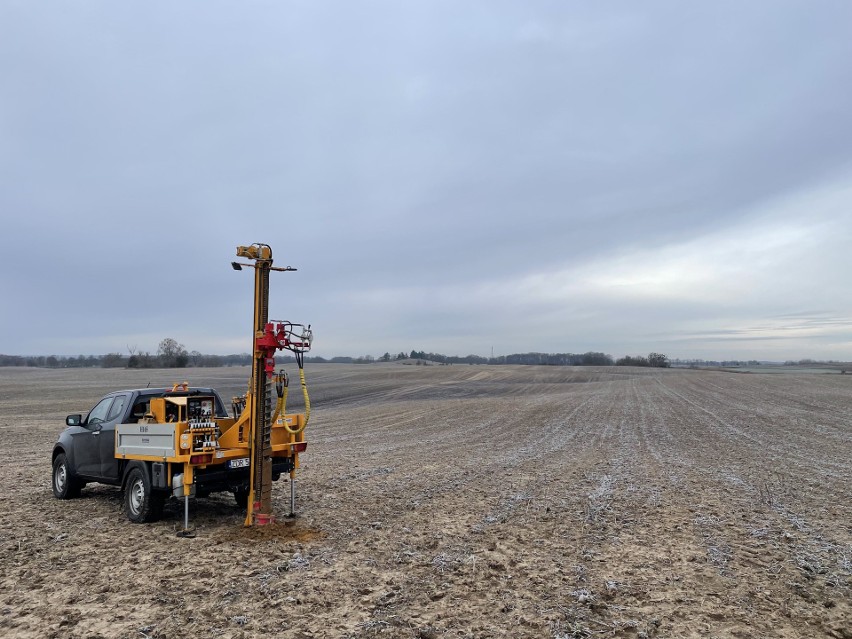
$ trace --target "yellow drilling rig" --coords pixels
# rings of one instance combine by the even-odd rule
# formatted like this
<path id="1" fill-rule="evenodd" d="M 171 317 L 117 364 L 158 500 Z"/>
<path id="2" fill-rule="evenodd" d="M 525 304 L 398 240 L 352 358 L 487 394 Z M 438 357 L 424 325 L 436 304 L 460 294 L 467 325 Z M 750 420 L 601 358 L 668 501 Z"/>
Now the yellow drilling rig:
<path id="1" fill-rule="evenodd" d="M 268 319 L 269 281 L 271 271 L 293 271 L 297 269 L 273 267 L 272 249 L 264 243 L 237 247 L 236 256 L 249 262 L 232 262 L 233 269 L 254 268 L 253 368 L 246 395 L 233 398 L 234 418 L 223 412 L 219 396 L 211 389 L 192 389 L 185 382 L 170 389 L 146 389 L 114 393 L 113 407 L 123 396 L 122 414 L 115 426 L 114 468 L 108 472 L 125 488 L 125 506 L 129 519 L 139 522 L 156 520 L 169 493 L 184 500 L 184 535 L 189 534 L 189 498 L 200 491 L 232 490 L 239 503 L 244 502 L 247 508 L 245 526 L 262 525 L 273 522 L 272 480 L 288 472 L 290 480 L 290 515 L 295 514 L 296 478 L 300 453 L 306 450 L 305 428 L 310 416 L 310 403 L 304 373 L 304 354 L 310 350 L 313 335 L 309 325 Z M 106 481 L 77 472 L 67 460 L 75 455 L 60 447 L 61 439 L 54 452 L 54 494 L 65 499 L 87 481 Z M 286 407 L 289 380 L 283 369 L 275 372 L 275 351 L 288 350 L 295 356 L 305 405 L 305 414 L 287 414 Z M 81 429 L 104 434 L 103 423 L 91 423 L 94 409 L 85 420 L 79 415 L 70 415 L 66 421 L 69 430 Z M 271 400 L 273 387 L 278 401 Z"/>

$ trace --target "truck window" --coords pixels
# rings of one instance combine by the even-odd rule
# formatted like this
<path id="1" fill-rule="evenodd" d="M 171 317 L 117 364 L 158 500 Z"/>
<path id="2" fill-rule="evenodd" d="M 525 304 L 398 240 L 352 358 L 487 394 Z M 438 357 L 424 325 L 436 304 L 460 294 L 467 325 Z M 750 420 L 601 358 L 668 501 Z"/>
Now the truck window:
<path id="1" fill-rule="evenodd" d="M 143 419 L 144 415 L 148 412 L 149 408 L 149 403 L 143 399 L 137 400 L 134 406 L 130 417 L 128 421 L 131 423 L 137 423 Z"/>
<path id="2" fill-rule="evenodd" d="M 213 391 L 213 394 L 215 398 L 216 408 L 216 416 L 220 418 L 226 418 L 229 416 L 227 410 L 226 410 L 222 401 L 217 392 Z"/>
<path id="3" fill-rule="evenodd" d="M 109 397 L 101 400 L 90 412 L 87 418 L 86 424 L 90 426 L 105 421 L 109 408 L 113 401 L 114 397 Z"/>
<path id="4" fill-rule="evenodd" d="M 106 421 L 111 421 L 121 416 L 127 400 L 127 395 L 122 395 L 117 397 L 116 397 L 109 411 Z"/>

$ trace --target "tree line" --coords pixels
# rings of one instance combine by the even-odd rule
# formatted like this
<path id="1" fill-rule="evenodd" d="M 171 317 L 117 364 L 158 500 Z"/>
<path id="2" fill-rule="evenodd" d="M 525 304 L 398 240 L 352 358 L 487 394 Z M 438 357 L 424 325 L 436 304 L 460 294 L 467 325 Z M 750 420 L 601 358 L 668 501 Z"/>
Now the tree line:
<path id="1" fill-rule="evenodd" d="M 153 354 L 133 347 L 128 347 L 128 355 L 114 352 L 98 356 L 20 356 L 0 354 L 0 366 L 20 366 L 62 368 L 171 368 L 241 366 L 251 365 L 253 358 L 249 353 L 225 355 L 205 355 L 196 350 L 190 352 L 173 338 L 166 338 L 160 342 L 157 352 Z M 597 366 L 614 366 L 668 367 L 672 364 L 666 355 L 651 352 L 648 356 L 625 356 L 615 361 L 609 354 L 590 351 L 582 354 L 529 352 L 487 358 L 476 355 L 459 356 L 414 350 L 393 355 L 388 352 L 377 358 L 370 355 L 357 357 L 339 356 L 328 358 L 312 356 L 304 358 L 307 363 L 343 363 L 366 364 L 404 360 L 427 361 L 442 364 L 497 365 Z M 280 363 L 292 363 L 296 359 L 290 355 L 282 355 L 277 358 Z"/>
<path id="2" fill-rule="evenodd" d="M 614 363 L 618 366 L 629 366 L 648 367 L 667 368 L 671 366 L 669 359 L 666 355 L 658 353 L 652 352 L 647 357 L 643 356 L 626 356 L 621 358 Z"/>
<path id="3" fill-rule="evenodd" d="M 328 359 L 317 357 L 306 358 L 306 362 L 321 363 L 348 363 L 363 364 L 407 360 L 426 361 L 443 364 L 510 365 L 586 366 L 633 366 L 666 368 L 672 365 L 667 355 L 652 352 L 647 356 L 628 356 L 615 360 L 610 355 L 600 352 L 588 352 L 580 354 L 570 353 L 552 353 L 530 352 L 499 356 L 490 358 L 476 355 L 453 356 L 423 351 L 413 350 L 407 353 L 400 352 L 393 356 L 389 351 L 377 358 L 370 355 L 355 357 L 335 357 Z"/>
<path id="4" fill-rule="evenodd" d="M 197 351 L 188 352 L 184 346 L 171 338 L 166 338 L 160 342 L 156 354 L 140 350 L 135 347 L 128 347 L 128 354 L 113 352 L 97 356 L 93 355 L 63 356 L 21 356 L 0 354 L 0 366 L 20 366 L 58 368 L 159 368 L 211 367 L 251 365 L 253 356 L 249 353 L 225 355 L 205 355 Z"/>

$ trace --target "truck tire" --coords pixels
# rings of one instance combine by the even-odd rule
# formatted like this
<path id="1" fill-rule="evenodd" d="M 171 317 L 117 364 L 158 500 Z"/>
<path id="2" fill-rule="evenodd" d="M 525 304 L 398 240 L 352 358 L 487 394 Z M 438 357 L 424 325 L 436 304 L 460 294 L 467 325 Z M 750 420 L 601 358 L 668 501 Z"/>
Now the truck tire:
<path id="1" fill-rule="evenodd" d="M 148 473 L 142 468 L 135 466 L 128 473 L 125 484 L 124 499 L 125 513 L 130 521 L 136 523 L 148 523 L 160 519 L 167 494 L 161 491 L 153 490 Z"/>
<path id="2" fill-rule="evenodd" d="M 67 459 L 65 453 L 60 453 L 55 459 L 53 464 L 52 481 L 53 494 L 58 499 L 69 499 L 79 497 L 83 483 L 70 475 Z"/>

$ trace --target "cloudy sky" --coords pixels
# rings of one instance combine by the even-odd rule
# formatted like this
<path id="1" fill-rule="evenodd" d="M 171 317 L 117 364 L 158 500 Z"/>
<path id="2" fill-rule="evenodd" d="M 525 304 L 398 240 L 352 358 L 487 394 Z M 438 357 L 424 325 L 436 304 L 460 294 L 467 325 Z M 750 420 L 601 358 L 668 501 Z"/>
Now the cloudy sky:
<path id="1" fill-rule="evenodd" d="M 376 355 L 413 349 L 458 354 L 603 351 L 616 356 L 661 351 L 672 357 L 785 359 L 809 357 L 852 360 L 852 5 L 847 0 L 735 2 L 398 1 L 374 2 L 39 2 L 0 1 L 0 243 L 6 266 L 0 270 L 0 353 L 72 355 L 155 348 L 164 336 L 209 354 L 250 350 L 252 274 L 230 269 L 236 245 L 263 241 L 273 247 L 276 266 L 293 265 L 299 272 L 273 275 L 271 316 L 314 324 L 317 355 Z"/>

